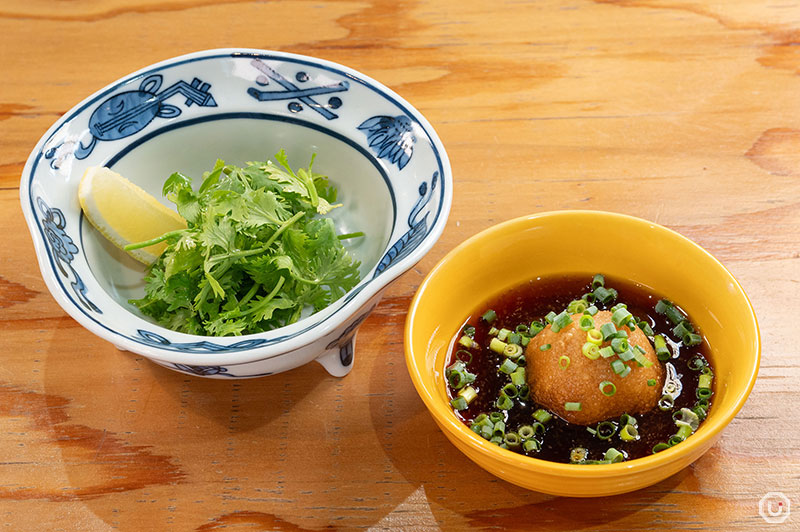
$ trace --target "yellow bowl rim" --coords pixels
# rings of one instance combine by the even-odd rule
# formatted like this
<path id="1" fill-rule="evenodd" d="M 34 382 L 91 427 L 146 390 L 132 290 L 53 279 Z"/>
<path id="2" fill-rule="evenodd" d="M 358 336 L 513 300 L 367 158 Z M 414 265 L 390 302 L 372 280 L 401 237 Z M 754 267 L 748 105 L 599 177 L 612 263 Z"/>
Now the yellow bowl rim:
<path id="1" fill-rule="evenodd" d="M 638 217 L 607 211 L 577 210 L 566 210 L 546 211 L 514 218 L 489 227 L 470 237 L 447 253 L 428 274 L 420 285 L 411 302 L 405 324 L 404 339 L 406 365 L 416 390 L 431 414 L 440 426 L 452 435 L 484 455 L 492 456 L 506 465 L 536 470 L 556 476 L 576 478 L 595 478 L 617 476 L 635 469 L 640 472 L 661 468 L 683 456 L 690 456 L 703 450 L 703 446 L 723 430 L 742 408 L 756 381 L 761 357 L 761 339 L 757 319 L 751 302 L 738 281 L 724 265 L 706 250 L 688 238 L 673 230 L 656 223 Z M 711 424 L 703 423 L 698 431 L 679 445 L 649 456 L 614 464 L 605 464 L 601 467 L 560 463 L 524 456 L 494 445 L 476 435 L 453 415 L 442 415 L 442 411 L 451 412 L 443 405 L 422 385 L 420 369 L 414 360 L 412 345 L 412 325 L 417 310 L 428 286 L 440 270 L 457 255 L 478 242 L 517 225 L 527 223 L 542 218 L 560 217 L 563 216 L 592 216 L 617 218 L 638 224 L 646 224 L 694 248 L 720 268 L 733 284 L 738 295 L 745 299 L 751 322 L 747 325 L 754 327 L 756 339 L 756 353 L 752 364 L 747 370 L 750 376 L 745 388 L 739 393 L 733 408 L 721 413 Z"/>

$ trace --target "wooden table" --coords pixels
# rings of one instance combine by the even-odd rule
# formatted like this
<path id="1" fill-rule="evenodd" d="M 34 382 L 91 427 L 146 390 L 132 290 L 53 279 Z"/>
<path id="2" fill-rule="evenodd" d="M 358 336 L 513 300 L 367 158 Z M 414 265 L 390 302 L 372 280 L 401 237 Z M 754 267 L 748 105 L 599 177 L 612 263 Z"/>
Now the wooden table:
<path id="1" fill-rule="evenodd" d="M 705 2 L 700 0 L 382 1 L 239 1 L 181 0 L 91 1 L 1 0 L 0 47 L 4 75 L 0 95 L 0 222 L 4 235 L 0 267 L 0 520 L 11 530 L 289 530 L 521 528 L 543 530 L 800 530 L 800 361 L 798 357 L 800 290 L 800 3 L 795 0 Z M 18 183 L 26 157 L 44 131 L 74 104 L 111 81 L 156 61 L 195 50 L 228 46 L 266 48 L 314 55 L 356 68 L 396 90 L 426 115 L 448 148 L 455 177 L 455 198 L 447 229 L 431 253 L 397 282 L 359 332 L 355 370 L 344 379 L 329 377 L 317 363 L 273 377 L 237 383 L 183 376 L 116 349 L 76 324 L 53 301 L 40 277 L 18 199 Z M 437 429 L 414 390 L 404 365 L 402 329 L 409 301 L 424 276 L 445 253 L 467 237 L 499 221 L 536 211 L 579 208 L 609 210 L 647 218 L 685 234 L 717 256 L 743 284 L 760 318 L 764 348 L 759 379 L 747 404 L 712 450 L 692 466 L 660 484 L 632 494 L 595 500 L 557 498 L 523 490 L 490 476 L 459 453 Z M 797 512 L 781 525 L 768 525 L 759 515 L 759 499 L 772 491 L 784 492 Z"/>

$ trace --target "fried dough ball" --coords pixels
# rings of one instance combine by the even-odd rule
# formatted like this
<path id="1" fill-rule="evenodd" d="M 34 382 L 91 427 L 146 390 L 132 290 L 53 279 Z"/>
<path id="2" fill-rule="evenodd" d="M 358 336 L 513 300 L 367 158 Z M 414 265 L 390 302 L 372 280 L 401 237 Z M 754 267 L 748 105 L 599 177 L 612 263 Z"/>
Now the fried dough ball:
<path id="1" fill-rule="evenodd" d="M 636 345 L 641 346 L 646 352 L 644 356 L 654 364 L 648 367 L 639 366 L 635 359 L 625 363 L 632 369 L 624 379 L 616 374 L 609 363 L 618 357 L 590 359 L 583 354 L 582 347 L 587 341 L 587 332 L 580 329 L 578 322 L 582 314 L 574 314 L 571 323 L 558 332 L 553 332 L 550 325 L 530 340 L 526 350 L 527 378 L 532 398 L 538 403 L 571 423 L 582 425 L 591 425 L 626 413 L 632 415 L 648 412 L 656 406 L 664 383 L 665 373 L 647 336 L 638 327 L 632 331 L 625 327 L 631 349 Z M 611 311 L 600 311 L 593 317 L 596 330 L 611 320 Z M 616 392 L 610 397 L 603 394 L 598 386 L 604 381 L 609 381 L 616 386 Z M 581 411 L 567 411 L 564 407 L 567 402 L 581 403 Z M 570 358 L 569 366 L 562 370 L 558 361 L 564 354 Z M 657 385 L 647 386 L 648 379 L 655 379 Z M 543 351 L 539 348 L 550 343 L 551 348 Z M 611 342 L 604 342 L 601 347 L 609 346 Z"/>

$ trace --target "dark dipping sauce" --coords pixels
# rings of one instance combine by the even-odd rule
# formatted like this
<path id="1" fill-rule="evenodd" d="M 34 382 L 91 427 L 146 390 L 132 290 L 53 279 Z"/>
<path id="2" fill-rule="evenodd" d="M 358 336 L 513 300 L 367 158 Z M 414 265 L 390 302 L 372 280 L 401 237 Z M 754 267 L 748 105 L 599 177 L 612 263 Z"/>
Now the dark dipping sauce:
<path id="1" fill-rule="evenodd" d="M 666 377 L 664 390 L 673 382 L 678 388 L 673 394 L 674 406 L 663 411 L 658 406 L 646 414 L 633 415 L 638 423 L 638 439 L 624 442 L 620 437 L 620 418 L 608 419 L 617 425 L 617 431 L 610 439 L 602 440 L 588 431 L 586 426 L 569 423 L 555 414 L 545 425 L 545 433 L 535 438 L 542 444 L 539 450 L 524 451 L 522 446 L 509 449 L 521 454 L 554 462 L 571 463 L 571 450 L 584 447 L 588 452 L 584 458 L 588 461 L 602 460 L 607 450 L 612 447 L 621 452 L 626 460 L 652 455 L 655 444 L 668 442 L 678 429 L 673 414 L 684 408 L 693 409 L 698 403 L 697 392 L 700 376 L 704 371 L 713 375 L 708 360 L 708 347 L 705 339 L 698 345 L 688 347 L 674 337 L 672 323 L 663 315 L 656 312 L 655 307 L 662 296 L 632 282 L 605 276 L 605 287 L 615 289 L 618 293 L 616 300 L 608 305 L 594 302 L 599 310 L 607 310 L 618 303 L 625 303 L 633 316 L 648 323 L 656 335 L 663 335 L 672 354 L 672 358 L 662 363 Z M 536 421 L 531 414 L 543 407 L 530 399 L 513 398 L 513 408 L 503 411 L 495 405 L 502 388 L 509 383 L 509 376 L 497 370 L 506 357 L 489 349 L 491 327 L 510 329 L 513 333 L 518 324 L 530 324 L 534 321 L 546 322 L 544 317 L 550 312 L 560 313 L 573 301 L 592 291 L 590 275 L 569 275 L 556 278 L 538 278 L 515 288 L 488 302 L 472 314 L 454 339 L 446 367 L 450 367 L 457 360 L 456 353 L 464 349 L 473 355 L 465 369 L 477 377 L 470 385 L 479 393 L 466 409 L 453 411 L 468 427 L 479 414 L 503 413 L 507 431 L 517 432 L 520 426 L 531 425 Z M 470 326 L 475 329 L 473 338 L 477 345 L 467 350 L 457 342 Z M 480 317 L 489 309 L 495 310 L 497 317 L 490 325 Z M 457 398 L 458 391 L 447 385 L 449 398 Z M 698 360 L 708 367 L 702 372 Z M 712 407 L 710 397 L 706 409 Z M 690 368 L 690 362 L 698 367 Z"/>

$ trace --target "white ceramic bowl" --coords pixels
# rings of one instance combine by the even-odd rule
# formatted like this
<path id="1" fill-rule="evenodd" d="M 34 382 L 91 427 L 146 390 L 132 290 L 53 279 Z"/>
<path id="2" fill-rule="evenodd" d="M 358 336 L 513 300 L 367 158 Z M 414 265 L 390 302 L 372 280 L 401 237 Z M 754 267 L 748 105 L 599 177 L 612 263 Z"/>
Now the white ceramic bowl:
<path id="1" fill-rule="evenodd" d="M 83 326 L 120 348 L 144 355 L 160 365 L 190 374 L 221 378 L 252 377 L 281 372 L 317 359 L 332 375 L 343 376 L 352 368 L 355 331 L 378 302 L 387 285 L 414 264 L 432 247 L 444 228 L 452 200 L 452 175 L 446 152 L 432 127 L 416 109 L 383 85 L 347 67 L 311 57 L 262 50 L 222 49 L 199 52 L 157 63 L 108 85 L 70 110 L 45 133 L 29 157 L 21 177 L 20 196 L 44 280 L 56 301 Z M 176 170 L 198 179 L 219 158 L 235 164 L 270 158 L 283 147 L 294 167 L 303 167 L 316 152 L 315 171 L 329 175 L 345 207 L 332 212 L 339 232 L 366 231 L 367 237 L 347 245 L 361 264 L 361 283 L 329 307 L 294 324 L 270 332 L 238 337 L 203 337 L 174 332 L 149 321 L 126 301 L 143 293 L 143 267 L 109 244 L 83 217 L 77 198 L 77 186 L 87 166 L 108 165 L 158 198 L 164 179 Z"/>

